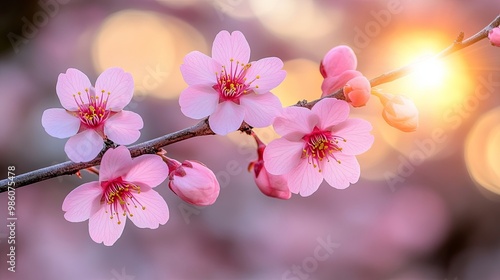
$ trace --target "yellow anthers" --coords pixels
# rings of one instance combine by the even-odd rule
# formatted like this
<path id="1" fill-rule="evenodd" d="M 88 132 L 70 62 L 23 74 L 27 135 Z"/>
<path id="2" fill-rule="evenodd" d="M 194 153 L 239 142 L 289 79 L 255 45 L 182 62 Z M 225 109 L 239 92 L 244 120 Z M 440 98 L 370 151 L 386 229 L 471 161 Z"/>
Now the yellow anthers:
<path id="1" fill-rule="evenodd" d="M 142 210 L 145 210 L 147 208 L 144 206 L 142 206 Z"/>
<path id="2" fill-rule="evenodd" d="M 235 60 L 232 58 L 231 57 L 230 62 L 233 62 Z"/>
<path id="3" fill-rule="evenodd" d="M 105 93 L 105 90 L 101 90 L 101 93 Z"/>
<path id="4" fill-rule="evenodd" d="M 77 93 L 80 97 L 81 93 L 81 92 L 77 92 Z"/>
<path id="5" fill-rule="evenodd" d="M 260 75 L 258 75 L 257 74 L 256 79 L 260 79 Z"/>

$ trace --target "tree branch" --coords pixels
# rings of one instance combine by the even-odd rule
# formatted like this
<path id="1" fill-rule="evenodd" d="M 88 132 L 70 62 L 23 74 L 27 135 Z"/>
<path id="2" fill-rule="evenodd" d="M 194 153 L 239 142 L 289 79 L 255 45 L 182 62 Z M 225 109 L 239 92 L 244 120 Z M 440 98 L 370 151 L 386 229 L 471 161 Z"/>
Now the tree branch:
<path id="1" fill-rule="evenodd" d="M 154 154 L 161 148 L 168 145 L 195 137 L 215 134 L 210 128 L 208 124 L 208 120 L 204 119 L 197 124 L 193 126 L 141 143 L 129 147 L 132 157 L 136 157 L 143 154 Z M 103 152 L 97 158 L 89 162 L 83 163 L 74 163 L 70 161 L 43 168 L 16 176 L 14 180 L 15 185 L 9 187 L 13 188 L 17 188 L 56 177 L 75 174 L 79 171 L 100 164 Z M 463 41 L 464 36 L 462 32 L 453 44 L 434 56 L 433 59 L 442 58 L 476 43 L 488 37 L 488 33 L 491 29 L 500 25 L 500 14 L 487 26 L 477 33 Z M 411 64 L 383 74 L 370 80 L 370 83 L 372 87 L 399 79 L 411 73 L 414 68 L 415 64 Z M 309 108 L 313 107 L 316 103 L 324 98 L 332 98 L 345 99 L 342 88 L 332 94 L 310 102 L 302 101 L 296 105 Z M 0 181 L 0 193 L 7 191 L 10 180 L 6 179 Z M 252 128 L 245 123 L 243 123 L 239 130 L 243 132 L 249 131 Z"/>

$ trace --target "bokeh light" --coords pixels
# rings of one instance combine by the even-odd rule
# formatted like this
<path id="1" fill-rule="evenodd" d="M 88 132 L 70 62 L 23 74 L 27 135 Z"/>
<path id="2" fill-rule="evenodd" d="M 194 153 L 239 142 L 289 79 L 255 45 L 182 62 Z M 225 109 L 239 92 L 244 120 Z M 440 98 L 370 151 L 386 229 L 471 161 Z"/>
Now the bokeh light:
<path id="1" fill-rule="evenodd" d="M 180 92 L 186 87 L 179 69 L 184 56 L 189 52 L 195 50 L 206 52 L 207 46 L 205 39 L 197 30 L 184 21 L 174 17 L 162 15 L 154 12 L 134 10 L 125 10 L 110 15 L 99 29 L 93 47 L 93 60 L 98 73 L 112 66 L 122 67 L 133 75 L 137 91 L 146 95 L 151 94 L 160 98 L 177 98 Z"/>
<path id="2" fill-rule="evenodd" d="M 300 40 L 318 38 L 326 35 L 335 30 L 342 18 L 342 14 L 338 13 L 334 10 L 330 10 L 326 11 L 317 6 L 316 2 L 312 0 L 291 1 L 285 0 L 251 0 L 251 6 L 261 23 L 270 31 L 279 36 L 292 39 Z"/>
<path id="3" fill-rule="evenodd" d="M 467 168 L 472 179 L 480 186 L 496 194 L 500 194 L 500 150 L 499 146 L 500 140 L 500 106 L 481 116 L 469 133 L 466 140 L 465 149 L 465 160 Z"/>
<path id="4" fill-rule="evenodd" d="M 305 99 L 310 101 L 319 98 L 321 95 L 321 84 L 323 79 L 319 71 L 319 62 L 315 62 L 307 59 L 292 59 L 284 62 L 284 69 L 287 73 L 286 79 L 276 88 L 272 92 L 276 94 L 280 99 L 283 106 L 289 106 L 297 103 L 297 102 Z"/>

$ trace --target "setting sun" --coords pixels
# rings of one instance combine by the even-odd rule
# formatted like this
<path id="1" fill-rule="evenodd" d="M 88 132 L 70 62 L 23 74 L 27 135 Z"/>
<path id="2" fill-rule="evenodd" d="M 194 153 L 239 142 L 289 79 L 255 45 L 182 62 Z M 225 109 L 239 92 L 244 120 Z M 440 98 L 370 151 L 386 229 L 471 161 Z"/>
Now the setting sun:
<path id="1" fill-rule="evenodd" d="M 442 112 L 456 104 L 462 103 L 464 98 L 471 92 L 471 79 L 467 72 L 467 63 L 465 57 L 460 55 L 455 55 L 452 57 L 436 58 L 432 57 L 449 44 L 449 39 L 445 38 L 442 34 L 422 34 L 417 31 L 403 35 L 404 36 L 390 48 L 395 64 L 400 66 L 410 64 L 414 64 L 414 71 L 404 78 L 381 87 L 385 91 L 405 95 L 413 99 L 420 111 L 428 113 L 422 115 L 431 118 L 438 117 L 440 120 Z"/>
<path id="2" fill-rule="evenodd" d="M 426 58 L 416 65 L 414 69 L 415 72 L 411 74 L 412 83 L 419 87 L 423 89 L 430 89 L 438 87 L 443 83 L 447 72 L 449 72 L 444 62 L 438 59 Z"/>

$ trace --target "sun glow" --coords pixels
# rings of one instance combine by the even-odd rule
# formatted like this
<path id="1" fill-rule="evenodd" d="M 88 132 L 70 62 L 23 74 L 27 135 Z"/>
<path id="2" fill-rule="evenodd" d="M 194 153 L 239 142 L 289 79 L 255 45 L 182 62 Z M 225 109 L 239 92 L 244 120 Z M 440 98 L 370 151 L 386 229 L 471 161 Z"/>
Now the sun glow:
<path id="1" fill-rule="evenodd" d="M 448 45 L 450 40 L 441 34 L 421 34 L 417 32 L 405 33 L 395 44 L 388 47 L 388 51 L 392 56 L 394 67 L 399 67 L 403 65 L 414 64 L 413 71 L 406 77 L 380 87 L 385 92 L 389 92 L 395 94 L 402 94 L 412 98 L 419 109 L 421 116 L 427 116 L 434 121 L 442 119 L 442 112 L 454 106 L 454 105 L 463 103 L 465 98 L 473 91 L 473 84 L 466 59 L 463 54 L 457 53 L 451 56 L 442 58 L 435 58 L 433 57 Z"/>
<path id="2" fill-rule="evenodd" d="M 438 87 L 442 84 L 446 75 L 449 70 L 446 65 L 442 60 L 433 58 L 427 58 L 422 61 L 416 64 L 414 68 L 414 72 L 411 74 L 412 82 L 413 84 L 417 85 L 423 89 L 427 88 L 430 89 Z"/>

